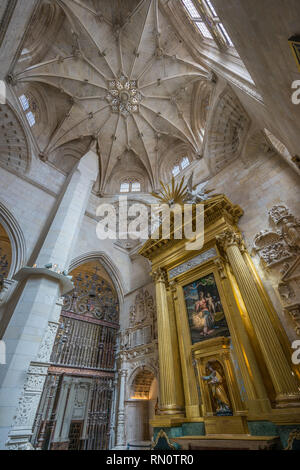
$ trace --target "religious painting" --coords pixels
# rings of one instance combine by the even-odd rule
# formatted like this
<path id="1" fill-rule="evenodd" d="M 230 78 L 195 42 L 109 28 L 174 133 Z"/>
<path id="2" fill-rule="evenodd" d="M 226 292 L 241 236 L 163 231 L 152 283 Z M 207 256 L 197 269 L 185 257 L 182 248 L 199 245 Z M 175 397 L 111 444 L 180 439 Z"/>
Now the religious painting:
<path id="1" fill-rule="evenodd" d="M 187 311 L 192 342 L 192 344 L 198 343 L 211 338 L 222 336 L 230 336 L 229 330 L 221 301 L 215 279 L 214 274 L 210 274 L 195 281 L 183 288 Z"/>

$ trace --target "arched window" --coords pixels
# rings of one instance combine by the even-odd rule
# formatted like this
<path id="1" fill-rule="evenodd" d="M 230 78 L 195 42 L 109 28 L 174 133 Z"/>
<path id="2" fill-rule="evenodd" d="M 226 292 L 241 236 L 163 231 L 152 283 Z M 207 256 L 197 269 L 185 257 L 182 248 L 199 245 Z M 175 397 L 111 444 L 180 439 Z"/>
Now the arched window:
<path id="1" fill-rule="evenodd" d="M 173 176 L 175 177 L 182 171 L 187 168 L 190 164 L 190 160 L 188 156 L 183 156 L 176 160 L 176 161 L 174 164 L 172 171 Z"/>
<path id="2" fill-rule="evenodd" d="M 32 111 L 31 106 L 29 100 L 25 94 L 21 94 L 23 95 L 19 96 L 19 100 L 21 104 L 22 108 L 25 113 L 27 119 L 30 126 L 31 127 L 32 127 L 36 124 L 35 115 Z"/>
<path id="3" fill-rule="evenodd" d="M 129 183 L 121 183 L 120 190 L 121 194 L 122 193 L 130 192 L 130 187 Z"/>
<path id="4" fill-rule="evenodd" d="M 141 183 L 138 179 L 134 178 L 126 178 L 124 181 L 123 179 L 120 185 L 120 192 L 122 193 L 137 192 L 141 192 Z"/>

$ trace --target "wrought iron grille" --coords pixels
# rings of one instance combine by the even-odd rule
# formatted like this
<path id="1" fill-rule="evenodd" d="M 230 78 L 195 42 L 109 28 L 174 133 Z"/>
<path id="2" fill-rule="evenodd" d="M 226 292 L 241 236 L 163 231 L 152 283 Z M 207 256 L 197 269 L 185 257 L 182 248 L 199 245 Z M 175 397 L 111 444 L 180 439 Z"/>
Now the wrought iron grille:
<path id="1" fill-rule="evenodd" d="M 117 323 L 119 319 L 119 308 L 117 295 L 107 281 L 96 274 L 84 273 L 79 273 L 76 278 L 73 278 L 74 290 L 69 294 L 64 297 L 64 311 L 70 312 L 79 315 L 90 316 L 100 320 Z"/>
<path id="2" fill-rule="evenodd" d="M 75 450 L 106 450 L 109 448 L 110 428 L 110 420 L 111 416 L 114 390 L 113 385 L 113 378 L 109 377 L 91 377 L 92 383 L 91 392 L 88 407 L 88 414 L 86 426 L 86 432 L 83 437 L 84 421 L 76 422 L 72 421 L 70 427 L 68 449 Z M 44 450 L 50 450 L 56 446 L 53 440 L 56 423 L 56 409 L 60 393 L 60 389 L 64 379 L 62 375 L 49 375 L 47 378 L 35 423 L 32 441 L 34 447 Z"/>
<path id="3" fill-rule="evenodd" d="M 94 380 L 92 394 L 88 416 L 87 439 L 84 446 L 84 450 L 108 450 L 109 446 L 110 430 L 110 419 L 113 397 L 113 381 L 109 378 L 98 378 Z"/>
<path id="4" fill-rule="evenodd" d="M 118 299 L 116 294 L 106 280 L 97 275 L 97 266 L 94 274 L 86 272 L 75 277 L 75 287 L 72 293 L 65 296 L 63 308 L 60 319 L 60 323 L 51 356 L 51 366 L 44 388 L 35 422 L 32 442 L 34 446 L 46 450 L 54 449 L 103 450 L 108 449 L 110 436 L 110 420 L 112 408 L 114 390 L 113 383 L 115 368 L 115 358 L 117 334 L 119 329 L 119 310 Z M 85 410 L 86 415 L 74 418 L 61 410 L 66 409 L 67 405 L 73 407 L 72 402 L 74 395 L 71 391 L 75 383 L 87 385 L 88 393 L 79 410 Z M 59 429 L 63 429 L 63 423 L 68 422 L 69 430 L 68 438 L 64 436 L 65 442 L 57 440 L 55 428 L 59 422 Z M 65 391 L 61 394 L 62 387 Z"/>
<path id="5" fill-rule="evenodd" d="M 112 371 L 114 368 L 117 329 L 112 327 L 107 326 L 100 324 L 96 324 L 67 317 L 62 316 L 51 357 L 51 363 L 58 365 L 62 365 L 83 368 L 93 368 L 105 371 Z"/>

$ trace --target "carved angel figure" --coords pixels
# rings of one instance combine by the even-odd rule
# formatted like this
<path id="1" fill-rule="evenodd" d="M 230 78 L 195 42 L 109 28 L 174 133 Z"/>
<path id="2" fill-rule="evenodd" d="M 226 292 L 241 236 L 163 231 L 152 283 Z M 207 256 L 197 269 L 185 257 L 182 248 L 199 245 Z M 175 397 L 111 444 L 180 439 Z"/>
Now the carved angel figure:
<path id="1" fill-rule="evenodd" d="M 204 189 L 208 182 L 206 182 L 200 185 L 197 185 L 193 186 L 193 178 L 194 174 L 193 171 L 188 181 L 187 186 L 185 201 L 183 201 L 187 204 L 196 204 L 205 201 L 209 199 L 209 194 L 214 191 L 214 189 L 210 190 L 208 190 Z"/>

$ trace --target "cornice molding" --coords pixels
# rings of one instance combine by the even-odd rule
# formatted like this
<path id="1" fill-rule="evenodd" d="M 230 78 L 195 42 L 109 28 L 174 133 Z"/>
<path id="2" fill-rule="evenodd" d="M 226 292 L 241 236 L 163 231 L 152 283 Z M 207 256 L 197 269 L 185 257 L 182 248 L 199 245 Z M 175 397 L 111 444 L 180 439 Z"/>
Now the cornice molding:
<path id="1" fill-rule="evenodd" d="M 206 231 L 211 226 L 219 219 L 223 218 L 230 226 L 236 226 L 239 220 L 244 213 L 241 207 L 232 203 L 225 195 L 218 195 L 204 202 L 204 214 Z M 150 260 L 157 256 L 160 251 L 176 244 L 180 244 L 184 240 L 178 240 L 174 239 L 174 233 L 171 228 L 170 235 L 170 239 L 158 238 L 160 239 L 149 239 L 139 251 L 139 254 Z"/>

